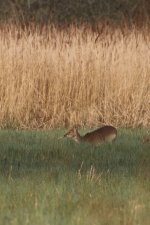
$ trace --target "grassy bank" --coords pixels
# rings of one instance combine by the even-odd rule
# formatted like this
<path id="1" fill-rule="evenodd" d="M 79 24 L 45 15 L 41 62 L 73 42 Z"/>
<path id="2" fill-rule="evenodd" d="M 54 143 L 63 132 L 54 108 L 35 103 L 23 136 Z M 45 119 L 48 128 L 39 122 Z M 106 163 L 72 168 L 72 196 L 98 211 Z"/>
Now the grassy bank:
<path id="1" fill-rule="evenodd" d="M 0 131 L 0 143 L 1 147 L 0 156 L 0 178 L 1 182 L 0 189 L 0 224 L 32 224 L 75 225 L 106 224 L 117 225 L 121 224 L 130 225 L 149 225 L 149 211 L 150 207 L 149 203 L 150 189 L 149 175 L 150 157 L 149 144 L 141 144 L 142 137 L 146 132 L 146 130 L 125 130 L 121 129 L 117 140 L 112 144 L 105 143 L 99 147 L 94 147 L 86 144 L 78 145 L 71 141 L 63 139 L 57 140 L 64 132 L 63 130 L 47 131 L 16 131 L 6 130 Z"/>
<path id="2" fill-rule="evenodd" d="M 118 127 L 127 127 L 150 126 L 150 121 L 149 119 L 150 109 L 149 105 L 150 93 L 149 85 L 150 81 L 150 67 L 149 34 L 148 30 L 144 29 L 139 30 L 135 28 L 130 30 L 126 29 L 122 30 L 105 26 L 98 35 L 85 25 L 78 28 L 73 26 L 66 30 L 58 30 L 54 27 L 45 27 L 41 30 L 36 27 L 32 27 L 26 31 L 13 25 L 11 26 L 5 26 L 0 31 L 0 114 L 0 127 L 39 128 L 59 127 L 71 125 L 77 123 L 91 126 L 99 124 L 112 124 Z"/>

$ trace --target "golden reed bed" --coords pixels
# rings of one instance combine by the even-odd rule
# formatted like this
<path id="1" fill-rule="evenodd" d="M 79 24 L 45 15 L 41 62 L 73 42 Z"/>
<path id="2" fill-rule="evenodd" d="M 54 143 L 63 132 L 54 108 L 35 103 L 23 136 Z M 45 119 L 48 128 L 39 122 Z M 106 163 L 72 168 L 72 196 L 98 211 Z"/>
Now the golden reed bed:
<path id="1" fill-rule="evenodd" d="M 13 26 L 6 26 L 0 30 L 0 127 L 39 128 L 45 128 L 67 126 L 78 124 L 92 126 L 98 126 L 102 124 L 111 124 L 117 127 L 135 127 L 142 126 L 146 127 L 150 126 L 150 37 L 149 33 L 146 29 L 138 30 L 134 28 L 131 30 L 125 30 L 106 28 L 99 36 L 89 28 L 84 26 L 77 28 L 72 26 L 66 31 L 55 29 L 47 28 L 47 31 L 38 29 L 21 30 L 21 27 Z"/>

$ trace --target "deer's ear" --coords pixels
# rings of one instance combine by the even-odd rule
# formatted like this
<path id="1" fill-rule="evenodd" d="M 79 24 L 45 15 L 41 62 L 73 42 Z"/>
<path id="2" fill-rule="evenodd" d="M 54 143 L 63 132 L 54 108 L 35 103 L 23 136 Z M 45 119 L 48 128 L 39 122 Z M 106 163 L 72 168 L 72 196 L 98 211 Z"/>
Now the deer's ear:
<path id="1" fill-rule="evenodd" d="M 80 124 L 75 124 L 74 127 L 75 129 L 79 129 L 81 127 Z"/>

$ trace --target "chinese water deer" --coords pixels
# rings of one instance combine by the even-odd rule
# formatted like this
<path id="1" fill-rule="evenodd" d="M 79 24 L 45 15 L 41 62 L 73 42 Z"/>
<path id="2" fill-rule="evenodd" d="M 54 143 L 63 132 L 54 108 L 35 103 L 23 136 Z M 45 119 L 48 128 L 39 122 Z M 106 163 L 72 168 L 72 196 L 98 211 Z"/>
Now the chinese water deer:
<path id="1" fill-rule="evenodd" d="M 96 145 L 98 145 L 102 143 L 103 141 L 107 141 L 110 142 L 116 138 L 117 134 L 117 130 L 116 128 L 112 126 L 106 125 L 91 132 L 87 133 L 83 136 L 82 137 L 78 131 L 78 126 L 73 126 L 64 136 L 72 139 L 78 143 L 86 142 L 89 143 Z"/>

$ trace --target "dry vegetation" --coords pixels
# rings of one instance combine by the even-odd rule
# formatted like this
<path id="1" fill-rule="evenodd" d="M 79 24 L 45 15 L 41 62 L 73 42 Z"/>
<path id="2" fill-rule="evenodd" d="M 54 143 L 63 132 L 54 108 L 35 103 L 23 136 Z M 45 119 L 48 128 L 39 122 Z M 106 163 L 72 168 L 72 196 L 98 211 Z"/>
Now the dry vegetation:
<path id="1" fill-rule="evenodd" d="M 15 26 L 5 26 L 0 32 L 0 127 L 7 127 L 32 128 L 43 128 L 66 126 L 76 123 L 91 126 L 99 125 L 105 123 L 126 127 L 149 126 L 150 122 L 150 41 L 149 31 L 143 30 L 139 30 L 135 29 L 122 31 L 118 29 L 113 29 L 106 27 L 96 40 L 97 34 L 84 26 L 79 28 L 71 27 L 66 31 L 59 30 L 50 27 L 42 31 L 39 29 L 22 30 Z"/>

